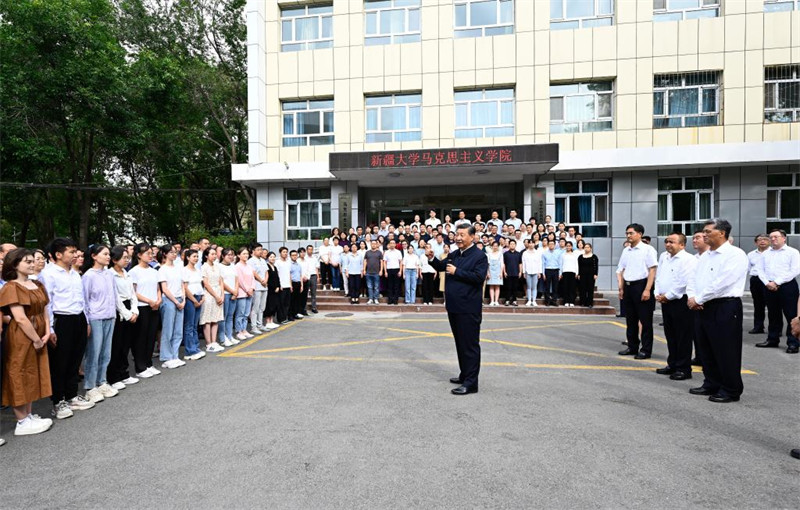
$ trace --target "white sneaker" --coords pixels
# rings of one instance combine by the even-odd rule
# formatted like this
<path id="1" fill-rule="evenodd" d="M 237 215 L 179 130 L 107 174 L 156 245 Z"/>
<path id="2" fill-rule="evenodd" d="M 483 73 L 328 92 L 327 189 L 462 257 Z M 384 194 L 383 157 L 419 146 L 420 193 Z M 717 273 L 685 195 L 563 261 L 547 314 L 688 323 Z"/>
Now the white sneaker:
<path id="1" fill-rule="evenodd" d="M 226 337 L 225 338 L 221 345 L 224 347 L 230 347 L 234 345 L 230 338 Z"/>
<path id="2" fill-rule="evenodd" d="M 304 317 L 303 315 L 298 313 L 298 314 L 295 315 L 295 318 L 298 319 L 303 319 Z"/>
<path id="3" fill-rule="evenodd" d="M 228 337 L 228 341 L 232 344 L 230 345 L 236 345 L 242 342 L 241 341 L 241 340 L 235 337 Z"/>
<path id="4" fill-rule="evenodd" d="M 35 419 L 30 415 L 17 423 L 14 434 L 17 436 L 38 434 L 47 431 L 52 425 L 52 421 L 46 422 L 48 421 L 38 420 Z"/>
<path id="5" fill-rule="evenodd" d="M 35 421 L 46 424 L 51 427 L 53 423 L 53 420 L 49 418 L 42 418 L 37 414 L 31 414 L 30 417 Z"/>
<path id="6" fill-rule="evenodd" d="M 535 300 L 531 302 L 531 306 L 535 307 L 539 306 L 537 302 Z"/>
<path id="7" fill-rule="evenodd" d="M 7 442 L 2 438 L 0 438 L 0 446 L 4 445 Z"/>
<path id="8" fill-rule="evenodd" d="M 270 330 L 271 328 L 267 327 L 269 326 L 265 324 L 259 328 L 260 333 L 264 333 Z"/>
<path id="9" fill-rule="evenodd" d="M 206 347 L 206 352 L 216 353 L 219 352 L 224 351 L 224 348 L 217 343 L 218 342 L 213 342 Z"/>
<path id="10" fill-rule="evenodd" d="M 161 374 L 161 371 L 155 368 L 157 367 L 153 366 L 152 366 L 148 368 L 149 373 L 154 376 Z"/>
<path id="11" fill-rule="evenodd" d="M 175 359 L 177 360 L 174 360 L 177 367 L 181 367 L 186 365 L 186 362 L 180 359 Z"/>
<path id="12" fill-rule="evenodd" d="M 70 410 L 74 411 L 79 410 L 87 410 L 95 407 L 95 403 L 89 400 L 85 396 L 78 395 L 69 401 L 68 403 Z"/>
<path id="13" fill-rule="evenodd" d="M 98 387 L 98 388 L 102 395 L 106 398 L 110 398 L 115 396 L 119 394 L 119 391 L 106 383 L 105 383 Z"/>
<path id="14" fill-rule="evenodd" d="M 268 330 L 272 330 L 276 329 L 280 327 L 279 324 L 272 322 L 274 323 L 270 323 L 265 326 Z"/>
<path id="15" fill-rule="evenodd" d="M 169 360 L 162 363 L 162 368 L 170 369 L 174 369 L 179 367 L 181 365 L 177 364 L 177 360 Z"/>
<path id="16" fill-rule="evenodd" d="M 127 386 L 138 383 L 139 381 L 140 380 L 134 377 L 129 377 L 122 381 L 121 381 L 123 384 Z"/>
<path id="17" fill-rule="evenodd" d="M 149 370 L 150 369 L 146 369 L 146 370 L 142 372 L 136 373 L 136 376 L 140 379 L 145 379 L 150 378 L 154 376 Z"/>
<path id="18" fill-rule="evenodd" d="M 114 389 L 119 391 L 126 388 L 126 386 L 123 382 L 119 381 L 114 383 L 110 386 Z"/>
<path id="19" fill-rule="evenodd" d="M 260 329 L 251 329 L 248 333 L 253 336 L 257 336 L 262 334 L 264 332 Z"/>
<path id="20" fill-rule="evenodd" d="M 201 359 L 207 355 L 204 351 L 199 351 L 199 352 L 193 355 L 185 356 L 186 361 L 187 360 L 197 360 Z"/>
<path id="21" fill-rule="evenodd" d="M 105 398 L 99 388 L 95 387 L 87 391 L 84 397 L 94 403 L 102 402 Z"/>
<path id="22" fill-rule="evenodd" d="M 66 401 L 62 400 L 54 405 L 51 415 L 58 419 L 65 419 L 73 416 L 73 412 Z"/>

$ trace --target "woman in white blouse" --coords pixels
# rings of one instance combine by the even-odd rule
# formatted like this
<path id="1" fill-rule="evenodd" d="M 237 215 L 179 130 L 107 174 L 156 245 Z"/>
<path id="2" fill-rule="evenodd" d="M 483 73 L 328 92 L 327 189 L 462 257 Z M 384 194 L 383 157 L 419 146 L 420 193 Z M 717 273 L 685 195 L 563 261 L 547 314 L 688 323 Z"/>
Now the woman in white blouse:
<path id="1" fill-rule="evenodd" d="M 562 270 L 562 281 L 564 293 L 564 306 L 571 307 L 575 307 L 574 302 L 576 297 L 576 293 L 578 266 L 578 257 L 580 253 L 573 250 L 573 242 L 566 242 L 566 250 L 563 255 Z"/>
<path id="2" fill-rule="evenodd" d="M 107 381 L 114 389 L 120 390 L 129 385 L 139 382 L 138 378 L 129 376 L 129 361 L 128 354 L 132 347 L 137 331 L 137 323 L 139 315 L 139 305 L 134 288 L 133 281 L 125 269 L 130 261 L 126 246 L 122 245 L 114 247 L 111 251 L 111 265 L 117 294 L 116 306 L 117 314 L 113 335 L 110 361 L 106 371 Z"/>
<path id="3" fill-rule="evenodd" d="M 138 302 L 138 332 L 133 343 L 133 350 L 134 364 L 137 377 L 142 378 L 149 378 L 161 372 L 152 365 L 152 358 L 159 322 L 159 310 L 162 303 L 162 297 L 160 288 L 158 284 L 158 272 L 150 266 L 153 257 L 151 245 L 144 243 L 139 243 L 134 247 L 133 266 L 128 273 L 134 285 L 135 296 Z"/>
<path id="4" fill-rule="evenodd" d="M 186 306 L 184 310 L 183 332 L 184 344 L 184 357 L 188 360 L 197 360 L 203 358 L 206 353 L 199 348 L 198 326 L 200 311 L 204 303 L 205 293 L 203 287 L 203 281 L 201 272 L 196 266 L 199 260 L 198 250 L 190 249 L 184 253 L 184 267 L 182 268 L 184 285 L 184 296 L 186 300 Z"/>
<path id="5" fill-rule="evenodd" d="M 401 263 L 401 274 L 403 274 L 405 279 L 405 304 L 415 304 L 417 281 L 421 274 L 421 268 L 420 259 L 412 245 L 409 245 Z"/>

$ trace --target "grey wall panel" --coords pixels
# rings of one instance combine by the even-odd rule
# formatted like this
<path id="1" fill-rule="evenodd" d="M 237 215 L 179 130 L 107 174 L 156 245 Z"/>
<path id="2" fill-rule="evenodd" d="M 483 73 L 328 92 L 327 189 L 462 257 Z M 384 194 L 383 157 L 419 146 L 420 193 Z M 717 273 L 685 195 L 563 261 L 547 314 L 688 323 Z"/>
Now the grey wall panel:
<path id="1" fill-rule="evenodd" d="M 642 224 L 645 228 L 645 235 L 650 235 L 651 237 L 655 237 L 657 232 L 657 202 L 634 202 L 631 206 L 631 215 L 634 222 Z"/>
<path id="2" fill-rule="evenodd" d="M 741 169 L 740 196 L 743 199 L 755 199 L 765 201 L 767 196 L 766 183 L 767 171 L 765 167 L 744 167 Z"/>
<path id="3" fill-rule="evenodd" d="M 632 199 L 633 203 L 646 201 L 653 202 L 657 201 L 658 189 L 657 191 L 658 181 L 657 172 L 637 172 L 632 175 L 631 185 Z"/>
<path id="4" fill-rule="evenodd" d="M 732 167 L 728 168 L 723 168 L 718 177 L 718 182 L 717 186 L 718 194 L 717 198 L 720 200 L 738 200 L 740 197 L 740 169 L 737 167 Z"/>
<path id="5" fill-rule="evenodd" d="M 612 202 L 631 202 L 631 172 L 619 172 L 612 177 L 611 185 Z"/>

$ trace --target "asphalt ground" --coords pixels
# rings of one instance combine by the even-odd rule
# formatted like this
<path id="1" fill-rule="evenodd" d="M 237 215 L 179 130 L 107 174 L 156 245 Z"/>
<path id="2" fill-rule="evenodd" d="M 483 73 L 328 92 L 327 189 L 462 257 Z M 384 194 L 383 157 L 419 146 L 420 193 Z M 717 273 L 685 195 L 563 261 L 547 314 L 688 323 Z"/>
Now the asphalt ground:
<path id="1" fill-rule="evenodd" d="M 2 411 L 2 436 L 9 442 L 0 449 L 0 508 L 540 508 L 799 508 L 800 461 L 789 457 L 789 449 L 800 447 L 797 355 L 752 346 L 763 337 L 744 334 L 743 362 L 745 391 L 739 404 L 716 404 L 687 392 L 703 380 L 672 381 L 653 372 L 665 363 L 666 345 L 657 338 L 653 359 L 637 361 L 616 354 L 624 337 L 622 318 L 539 315 L 531 317 L 485 315 L 482 331 L 483 362 L 479 394 L 451 396 L 448 378 L 458 374 L 455 350 L 445 314 L 381 314 L 334 317 L 320 315 L 256 338 L 226 351 L 142 382 L 36 436 L 14 437 L 11 410 Z M 46 400 L 35 404 L 35 412 L 49 413 Z"/>

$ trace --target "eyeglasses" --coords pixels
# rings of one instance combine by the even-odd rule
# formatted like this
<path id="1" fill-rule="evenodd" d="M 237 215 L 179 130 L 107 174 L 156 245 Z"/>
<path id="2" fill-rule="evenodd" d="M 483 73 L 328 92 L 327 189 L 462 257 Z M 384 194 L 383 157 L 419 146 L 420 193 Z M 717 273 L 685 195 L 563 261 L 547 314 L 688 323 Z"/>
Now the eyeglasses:
<path id="1" fill-rule="evenodd" d="M 626 233 L 625 231 L 626 236 L 631 236 L 637 233 L 634 231 L 627 231 Z"/>

